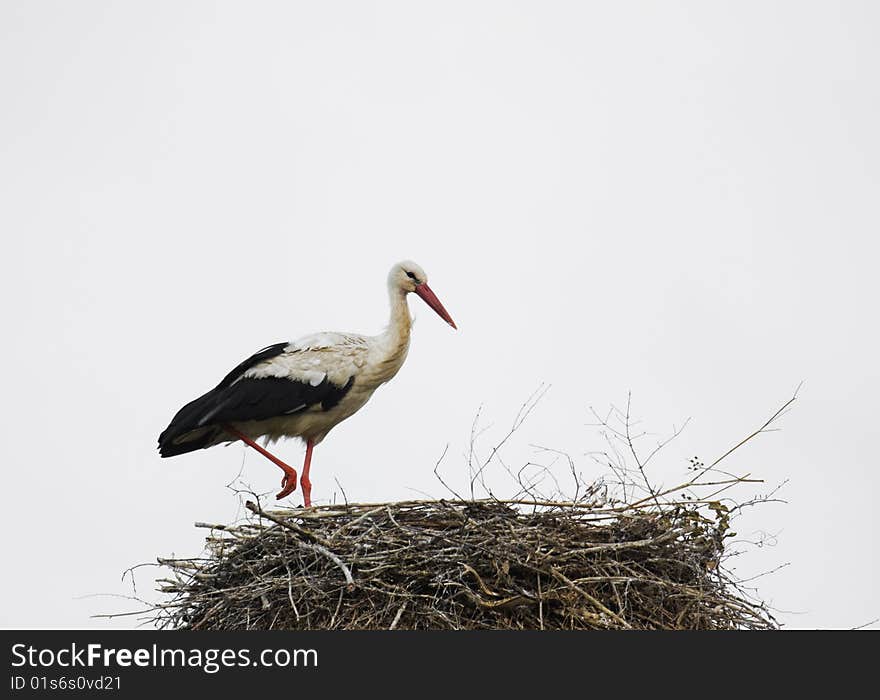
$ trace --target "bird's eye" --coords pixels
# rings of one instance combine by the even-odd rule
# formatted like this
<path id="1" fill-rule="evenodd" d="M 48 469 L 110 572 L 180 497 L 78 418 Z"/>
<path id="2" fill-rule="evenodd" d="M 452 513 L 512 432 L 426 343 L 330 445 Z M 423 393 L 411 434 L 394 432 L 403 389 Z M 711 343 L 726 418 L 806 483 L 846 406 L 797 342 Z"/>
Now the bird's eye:
<path id="1" fill-rule="evenodd" d="M 415 281 L 417 280 L 417 279 L 414 273 L 409 271 L 406 272 L 406 273 L 409 278 Z"/>

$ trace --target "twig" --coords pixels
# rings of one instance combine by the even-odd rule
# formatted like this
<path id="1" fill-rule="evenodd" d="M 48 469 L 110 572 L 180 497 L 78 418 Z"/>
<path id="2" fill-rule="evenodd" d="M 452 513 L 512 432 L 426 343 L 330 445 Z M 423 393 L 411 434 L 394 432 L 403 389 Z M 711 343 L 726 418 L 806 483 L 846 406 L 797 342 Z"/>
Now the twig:
<path id="1" fill-rule="evenodd" d="M 255 503 L 248 501 L 245 505 L 251 511 L 276 523 L 281 526 L 309 539 L 309 542 L 297 542 L 300 546 L 322 554 L 335 563 L 343 572 L 346 582 L 350 587 L 354 587 L 354 581 L 350 570 L 340 558 L 328 548 L 326 541 L 312 533 L 294 524 L 276 517 L 260 509 Z"/>

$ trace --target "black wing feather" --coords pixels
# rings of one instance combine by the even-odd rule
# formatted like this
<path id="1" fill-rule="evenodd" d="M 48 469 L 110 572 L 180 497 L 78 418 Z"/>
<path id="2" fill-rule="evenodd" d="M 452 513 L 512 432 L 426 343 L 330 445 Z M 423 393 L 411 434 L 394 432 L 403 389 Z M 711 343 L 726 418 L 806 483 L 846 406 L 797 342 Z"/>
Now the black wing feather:
<path id="1" fill-rule="evenodd" d="M 289 343 L 283 342 L 267 346 L 239 364 L 233 370 L 228 373 L 215 389 L 219 389 L 230 386 L 234 381 L 248 370 L 260 363 L 268 359 L 278 356 L 284 352 Z"/>
<path id="2" fill-rule="evenodd" d="M 222 424 L 262 420 L 300 412 L 318 403 L 326 411 L 338 403 L 353 385 L 354 377 L 341 387 L 326 379 L 316 386 L 286 378 L 272 377 L 239 379 L 244 372 L 258 364 L 282 353 L 289 343 L 280 343 L 263 349 L 240 364 L 227 375 L 215 388 L 181 408 L 158 439 L 161 457 L 168 457 L 212 446 L 223 431 Z"/>

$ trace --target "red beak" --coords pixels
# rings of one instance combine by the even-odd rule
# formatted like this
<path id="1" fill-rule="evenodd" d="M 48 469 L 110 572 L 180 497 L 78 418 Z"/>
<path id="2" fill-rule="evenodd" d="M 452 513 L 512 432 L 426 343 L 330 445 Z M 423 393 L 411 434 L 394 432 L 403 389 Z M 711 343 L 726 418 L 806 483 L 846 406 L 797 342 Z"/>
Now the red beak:
<path id="1" fill-rule="evenodd" d="M 438 298 L 426 283 L 416 285 L 415 293 L 419 296 L 445 321 L 452 327 L 457 330 L 455 323 Z"/>

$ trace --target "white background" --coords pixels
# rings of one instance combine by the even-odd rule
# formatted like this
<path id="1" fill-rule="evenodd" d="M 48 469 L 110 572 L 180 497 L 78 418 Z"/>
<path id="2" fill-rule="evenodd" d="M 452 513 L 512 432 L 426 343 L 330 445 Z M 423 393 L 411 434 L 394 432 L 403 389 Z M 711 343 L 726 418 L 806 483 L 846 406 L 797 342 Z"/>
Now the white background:
<path id="1" fill-rule="evenodd" d="M 623 403 L 632 389 L 634 414 L 660 437 L 691 415 L 691 425 L 655 466 L 657 482 L 674 483 L 694 455 L 710 461 L 755 428 L 805 380 L 799 399 L 779 427 L 734 455 L 727 468 L 764 477 L 789 502 L 754 509 L 737 525 L 744 540 L 766 532 L 775 544 L 737 559 L 737 573 L 745 577 L 790 561 L 790 566 L 754 582 L 788 627 L 851 627 L 879 617 L 877 544 L 878 246 L 880 163 L 880 10 L 871 2 L 278 2 L 5 2 L 0 5 L 0 228 L 2 232 L 4 544 L 0 625 L 27 627 L 133 626 L 139 618 L 99 619 L 89 615 L 134 609 L 130 583 L 119 580 L 125 568 L 163 555 L 197 555 L 204 535 L 193 521 L 229 522 L 241 514 L 239 499 L 226 485 L 238 475 L 261 493 L 277 491 L 280 470 L 238 444 L 160 461 L 155 438 L 182 404 L 210 388 L 239 361 L 265 345 L 322 329 L 378 333 L 386 321 L 386 270 L 400 258 L 417 260 L 460 327 L 456 334 L 414 298 L 418 320 L 409 359 L 401 374 L 316 449 L 312 473 L 316 502 L 347 499 L 369 501 L 447 495 L 431 471 L 447 443 L 443 472 L 457 488 L 464 484 L 471 422 L 482 404 L 483 449 L 502 436 L 521 402 L 542 382 L 553 386 L 504 453 L 513 467 L 545 458 L 530 443 L 568 451 L 586 479 L 602 471 L 585 453 L 603 448 L 588 409 Z M 138 569 L 138 594 L 148 598 L 158 569 Z M 298 464 L 302 446 L 287 441 L 277 453 Z"/>

